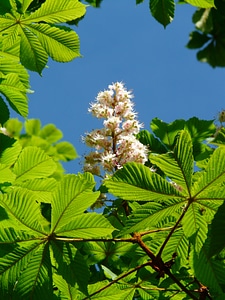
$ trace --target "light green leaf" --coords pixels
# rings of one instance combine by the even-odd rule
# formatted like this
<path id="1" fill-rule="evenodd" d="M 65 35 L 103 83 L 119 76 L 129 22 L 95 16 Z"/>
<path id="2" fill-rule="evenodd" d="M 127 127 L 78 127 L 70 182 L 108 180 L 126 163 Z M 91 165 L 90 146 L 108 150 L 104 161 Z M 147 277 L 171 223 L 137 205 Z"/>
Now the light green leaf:
<path id="1" fill-rule="evenodd" d="M 22 148 L 20 143 L 17 140 L 9 138 L 8 136 L 4 136 L 0 135 L 0 139 L 1 143 L 4 142 L 4 145 L 7 146 L 3 151 L 4 152 L 0 153 L 0 163 L 10 166 L 12 166 L 16 161 L 20 153 Z"/>
<path id="2" fill-rule="evenodd" d="M 26 11 L 33 0 L 22 0 L 21 4 L 22 2 L 22 8 L 21 9 L 23 13 Z"/>
<path id="3" fill-rule="evenodd" d="M 55 145 L 55 147 L 56 149 L 60 160 L 65 161 L 69 161 L 78 157 L 78 156 L 75 149 L 72 144 L 71 144 L 68 142 L 61 142 Z"/>
<path id="4" fill-rule="evenodd" d="M 210 8 L 215 7 L 214 2 L 214 0 L 186 0 L 184 1 L 194 6 L 201 8 Z"/>
<path id="5" fill-rule="evenodd" d="M 50 143 L 54 143 L 61 139 L 63 137 L 63 133 L 53 124 L 47 124 L 40 130 L 40 134 L 39 134 L 42 138 Z"/>
<path id="6" fill-rule="evenodd" d="M 171 260 L 172 257 L 175 252 L 177 255 L 177 257 L 175 258 L 175 262 L 176 264 L 178 260 L 180 264 L 180 266 L 186 265 L 189 251 L 189 243 L 187 238 L 186 237 L 182 228 L 180 228 L 174 232 L 165 247 L 162 253 L 162 257 L 163 261 L 167 261 Z"/>
<path id="7" fill-rule="evenodd" d="M 10 169 L 7 165 L 0 164 L 0 183 L 8 182 L 9 183 L 13 182 L 16 176 Z"/>
<path id="8" fill-rule="evenodd" d="M 194 163 L 193 154 L 193 149 L 190 134 L 186 131 L 181 131 L 177 139 L 173 152 L 169 152 L 165 154 L 157 155 L 151 155 L 150 158 L 151 163 L 158 165 L 163 172 L 183 190 L 184 189 L 189 195 L 191 190 L 192 180 L 192 176 Z"/>
<path id="9" fill-rule="evenodd" d="M 25 117 L 28 115 L 28 100 L 26 95 L 27 91 L 27 90 L 21 81 L 18 75 L 14 73 L 10 73 L 0 78 L 0 93 L 1 93 L 5 96 L 8 101 L 10 105 L 16 112 Z"/>
<path id="10" fill-rule="evenodd" d="M 24 126 L 25 124 L 25 129 L 27 134 L 30 135 L 39 135 L 39 133 L 41 129 L 41 123 L 39 119 L 28 119 L 27 121 L 26 119 Z"/>
<path id="11" fill-rule="evenodd" d="M 26 22 L 27 24 L 34 23 L 40 22 L 53 23 L 63 23 L 65 22 L 74 20 L 83 16 L 86 12 L 85 5 L 76 0 L 70 1 L 72 0 L 64 0 L 58 1 L 52 0 L 48 0 L 43 4 L 42 4 L 40 8 L 33 13 L 28 17 L 26 18 Z"/>
<path id="12" fill-rule="evenodd" d="M 174 0 L 150 0 L 150 10 L 153 17 L 160 23 L 165 27 L 170 23 L 171 23 L 174 17 L 175 5 Z"/>
<path id="13" fill-rule="evenodd" d="M 19 222 L 20 226 L 25 230 L 31 230 L 39 232 L 41 235 L 45 234 L 40 223 L 44 226 L 46 225 L 46 221 L 41 214 L 40 208 L 40 204 L 38 203 L 36 194 L 34 194 L 26 189 L 18 188 L 14 188 L 10 193 L 0 195 L 1 202 L 1 206 L 5 209 L 7 213 L 10 217 L 12 221 L 12 225 L 13 225 Z"/>
<path id="14" fill-rule="evenodd" d="M 32 24 L 28 26 L 35 34 L 38 38 L 43 47 L 50 57 L 54 60 L 60 62 L 68 62 L 72 60 L 77 57 L 80 57 L 79 48 L 79 38 L 77 34 L 72 30 L 67 27 L 63 26 L 51 26 L 47 24 Z"/>
<path id="15" fill-rule="evenodd" d="M 36 179 L 28 180 L 21 182 L 18 183 L 19 186 L 27 189 L 33 192 L 34 196 L 36 193 L 36 197 L 39 202 L 50 203 L 51 203 L 52 199 L 52 194 L 55 189 L 56 189 L 57 183 L 55 179 L 53 178 L 38 178 Z"/>
<path id="16" fill-rule="evenodd" d="M 61 227 L 56 229 L 55 232 L 57 235 L 70 237 L 77 238 L 94 238 L 107 236 L 111 234 L 115 229 L 103 215 L 101 215 L 94 213 L 86 213 L 76 216 L 74 216 L 71 221 L 67 224 Z"/>
<path id="17" fill-rule="evenodd" d="M 66 175 L 60 182 L 58 188 L 55 192 L 53 196 L 52 207 L 52 225 L 53 231 L 58 230 L 63 226 L 67 224 L 77 215 L 81 214 L 96 201 L 99 195 L 99 192 L 92 192 L 95 185 L 94 177 L 88 173 L 84 174 L 72 175 Z"/>
<path id="18" fill-rule="evenodd" d="M 25 147 L 21 153 L 13 168 L 14 173 L 17 175 L 17 180 L 16 178 L 17 183 L 23 181 L 30 179 L 41 178 L 45 178 L 53 174 L 56 169 L 56 165 L 52 158 L 45 154 L 45 152 L 40 149 L 36 147 Z"/>
<path id="19" fill-rule="evenodd" d="M 158 201 L 162 201 L 168 198 L 168 196 L 171 198 L 184 198 L 183 194 L 175 188 L 167 181 L 157 174 L 153 172 L 147 167 L 141 164 L 135 163 L 127 163 L 123 168 L 115 173 L 112 178 L 105 180 L 105 184 L 109 191 L 111 193 L 126 200 L 135 201 L 151 201 L 153 200 Z"/>

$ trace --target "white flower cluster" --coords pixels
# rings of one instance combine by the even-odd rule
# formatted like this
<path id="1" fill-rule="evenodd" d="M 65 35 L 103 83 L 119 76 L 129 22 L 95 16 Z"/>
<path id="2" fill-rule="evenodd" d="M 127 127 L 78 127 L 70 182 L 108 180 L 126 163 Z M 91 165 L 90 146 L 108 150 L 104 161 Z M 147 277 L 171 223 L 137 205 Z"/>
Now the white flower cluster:
<path id="1" fill-rule="evenodd" d="M 112 172 L 122 167 L 126 163 L 131 161 L 136 162 L 145 163 L 148 158 L 148 150 L 146 146 L 142 144 L 136 139 L 135 134 L 137 134 L 143 126 L 136 119 L 136 114 L 133 109 L 134 105 L 131 100 L 133 96 L 130 91 L 127 91 L 123 83 L 117 82 L 108 86 L 108 90 L 99 93 L 95 102 L 90 104 L 89 113 L 90 111 L 94 117 L 106 119 L 103 121 L 104 128 L 95 130 L 87 134 L 83 139 L 87 146 L 96 149 L 85 157 L 84 171 L 88 171 L 96 175 L 100 175 L 101 168 L 108 172 Z"/>

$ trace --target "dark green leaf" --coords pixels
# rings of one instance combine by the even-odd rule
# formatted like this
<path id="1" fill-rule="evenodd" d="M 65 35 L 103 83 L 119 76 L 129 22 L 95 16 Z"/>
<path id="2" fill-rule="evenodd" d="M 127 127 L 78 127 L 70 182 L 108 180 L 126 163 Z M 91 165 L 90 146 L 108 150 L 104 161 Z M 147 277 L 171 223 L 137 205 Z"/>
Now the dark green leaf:
<path id="1" fill-rule="evenodd" d="M 153 17 L 160 23 L 165 27 L 170 23 L 171 23 L 174 17 L 175 5 L 174 0 L 150 0 L 150 10 Z"/>

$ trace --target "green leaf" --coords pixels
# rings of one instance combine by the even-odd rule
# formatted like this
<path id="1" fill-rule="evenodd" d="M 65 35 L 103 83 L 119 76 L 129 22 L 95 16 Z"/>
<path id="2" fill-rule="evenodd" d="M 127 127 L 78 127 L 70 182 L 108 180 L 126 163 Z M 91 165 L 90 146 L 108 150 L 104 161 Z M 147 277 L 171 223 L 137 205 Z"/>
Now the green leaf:
<path id="1" fill-rule="evenodd" d="M 68 142 L 61 142 L 55 145 L 55 147 L 56 149 L 60 160 L 65 161 L 69 161 L 78 157 L 78 156 L 75 149 L 72 144 L 71 144 Z"/>
<path id="2" fill-rule="evenodd" d="M 200 207 L 197 203 L 193 202 L 189 207 L 182 221 L 182 227 L 186 236 L 190 239 L 194 245 L 195 249 L 196 252 L 199 253 L 206 239 L 208 230 L 208 226 Z"/>
<path id="3" fill-rule="evenodd" d="M 52 275 L 50 258 L 48 246 L 44 244 L 39 246 L 39 248 L 33 253 L 32 258 L 26 268 L 23 270 L 15 288 L 15 293 L 19 299 L 24 299 L 28 298 L 37 299 L 44 299 L 42 300 L 52 299 L 53 292 L 52 285 Z"/>
<path id="4" fill-rule="evenodd" d="M 41 127 L 41 123 L 40 120 L 36 119 L 28 119 L 30 120 L 26 120 L 24 126 L 25 124 L 25 129 L 27 134 L 30 135 L 38 135 L 40 131 Z"/>
<path id="5" fill-rule="evenodd" d="M 115 300 L 115 294 L 117 300 L 123 300 L 128 298 L 126 297 L 130 294 L 130 290 L 127 290 L 129 291 L 119 289 L 116 285 L 112 285 L 106 289 L 101 289 L 109 283 L 106 281 L 99 281 L 98 283 L 92 284 L 88 286 L 89 295 L 91 296 L 91 299 L 111 300 Z"/>
<path id="6" fill-rule="evenodd" d="M 203 45 L 209 41 L 211 39 L 205 34 L 201 34 L 201 33 L 197 31 L 194 31 L 190 33 L 189 37 L 189 41 L 187 45 L 185 46 L 190 49 L 195 49 L 203 47 Z"/>
<path id="7" fill-rule="evenodd" d="M 58 61 L 65 62 L 70 61 L 76 57 L 80 57 L 79 50 L 79 40 L 77 34 L 68 27 L 62 26 L 54 26 L 53 23 L 63 23 L 74 20 L 81 17 L 85 14 L 85 6 L 77 0 L 72 1 L 66 0 L 61 1 L 47 0 L 36 10 L 28 11 L 30 1 L 22 2 L 20 8 L 16 11 L 17 7 L 15 2 L 12 2 L 14 6 L 14 10 L 10 11 L 6 16 L 0 16 L 0 29 L 4 34 L 5 37 L 4 42 L 5 47 L 13 46 L 18 40 L 18 36 L 20 39 L 20 59 L 22 64 L 27 68 L 33 71 L 37 71 L 40 75 L 43 69 L 46 65 L 48 58 L 48 54 L 54 59 Z"/>
<path id="8" fill-rule="evenodd" d="M 173 148 L 174 140 L 176 136 L 180 130 L 184 129 L 185 120 L 175 120 L 175 121 L 168 124 L 157 118 L 154 118 L 151 122 L 151 124 L 150 125 L 153 132 L 156 136 L 160 138 L 160 139 L 163 143 L 168 149 L 172 149 Z"/>
<path id="9" fill-rule="evenodd" d="M 33 256 L 36 250 L 39 245 L 37 242 L 29 243 L 29 242 L 24 245 L 17 247 L 12 251 L 0 256 L 0 297 L 3 299 L 8 299 L 12 298 L 12 294 L 14 294 L 16 285 L 23 269 L 27 267 Z M 6 246 L 8 245 L 1 245 L 1 248 Z M 17 299 L 21 299 L 18 296 Z"/>
<path id="10" fill-rule="evenodd" d="M 154 137 L 154 135 L 150 133 L 150 132 L 146 130 L 143 130 L 139 132 L 136 137 L 141 143 L 148 146 L 151 152 L 152 153 L 156 152 L 157 153 L 163 153 L 167 152 L 167 150 L 165 146 L 160 142 L 158 138 Z"/>
<path id="11" fill-rule="evenodd" d="M 52 199 L 52 194 L 53 192 L 56 188 L 57 184 L 56 180 L 52 178 L 48 178 L 42 179 L 44 178 L 38 178 L 36 179 L 28 180 L 21 182 L 19 182 L 19 186 L 27 189 L 33 192 L 33 194 L 36 194 L 36 196 L 39 202 L 50 203 L 51 203 Z"/>
<path id="12" fill-rule="evenodd" d="M 61 236 L 63 235 L 68 237 L 79 238 L 94 238 L 107 236 L 111 234 L 114 230 L 114 228 L 110 223 L 104 216 L 94 213 L 86 213 L 76 216 L 74 216 L 71 221 L 67 224 L 56 229 L 55 232 L 56 234 Z"/>
<path id="13" fill-rule="evenodd" d="M 181 267 L 187 263 L 188 254 L 189 250 L 189 243 L 187 238 L 186 237 L 182 228 L 180 228 L 174 232 L 170 238 L 164 249 L 162 253 L 162 257 L 163 261 L 167 261 L 171 260 L 171 259 L 176 252 L 177 255 L 175 262 L 176 264 L 178 260 Z"/>
<path id="14" fill-rule="evenodd" d="M 0 93 L 2 93 L 6 98 L 13 109 L 22 116 L 25 117 L 28 115 L 28 100 L 26 95 L 27 91 L 27 90 L 21 82 L 19 77 L 18 75 L 14 73 L 10 73 L 0 78 Z"/>
<path id="15" fill-rule="evenodd" d="M 22 28 L 21 26 L 21 38 L 20 55 L 21 63 L 28 69 L 32 71 L 35 71 L 41 74 L 48 60 L 48 56 L 44 48 L 40 42 L 37 37 L 32 31 L 27 28 L 23 26 Z"/>
<path id="16" fill-rule="evenodd" d="M 79 38 L 77 34 L 71 29 L 67 27 L 63 26 L 51 26 L 47 24 L 32 24 L 28 26 L 35 34 L 38 38 L 41 44 L 44 48 L 48 55 L 54 60 L 60 62 L 68 62 L 72 60 L 77 57 L 80 57 L 79 48 Z"/>
<path id="17" fill-rule="evenodd" d="M 64 293 L 65 294 L 70 295 L 68 299 L 73 299 L 72 294 L 77 291 L 76 286 L 76 282 L 78 285 L 80 290 L 86 294 L 87 294 L 87 287 L 90 275 L 88 267 L 86 262 L 84 258 L 76 248 L 72 245 L 68 243 L 59 243 L 53 240 L 51 244 L 54 258 L 55 261 L 54 264 L 57 270 L 57 275 L 61 276 L 63 280 L 62 282 L 59 281 L 59 277 L 55 276 L 53 278 L 59 283 L 59 288 L 61 287 Z"/>
<path id="18" fill-rule="evenodd" d="M 9 193 L 1 195 L 0 200 L 1 198 L 1 206 L 5 208 L 7 212 L 11 217 L 13 222 L 15 221 L 21 225 L 25 230 L 30 230 L 36 231 L 44 235 L 42 227 L 38 222 L 42 222 L 43 227 L 47 224 L 41 214 L 40 205 L 37 200 L 37 196 L 31 192 L 25 189 L 19 188 L 15 188 Z"/>
<path id="19" fill-rule="evenodd" d="M 54 192 L 52 204 L 52 225 L 53 231 L 58 230 L 63 226 L 67 224 L 77 215 L 81 214 L 96 201 L 99 195 L 99 192 L 93 192 L 93 190 L 95 183 L 93 176 L 88 173 L 83 174 L 73 175 L 66 175 L 60 182 L 56 191 Z"/>
<path id="20" fill-rule="evenodd" d="M 177 216 L 177 211 L 180 211 L 180 209 L 184 203 L 183 201 L 177 202 L 179 201 L 174 201 L 170 200 L 172 201 L 168 201 L 168 203 L 164 205 L 160 205 L 156 203 L 149 203 L 142 205 L 138 208 L 132 212 L 132 214 L 128 217 L 124 230 L 121 231 L 120 234 L 128 234 L 134 232 L 143 232 L 143 231 L 152 229 L 158 227 L 158 224 L 167 218 L 168 216 L 175 215 Z"/>
<path id="21" fill-rule="evenodd" d="M 36 147 L 28 147 L 24 148 L 14 166 L 13 170 L 17 177 L 16 181 L 19 182 L 24 181 L 30 179 L 41 178 L 45 178 L 51 175 L 55 171 L 56 167 L 56 165 L 52 158 L 45 154 L 45 152 L 40 149 Z"/>
<path id="22" fill-rule="evenodd" d="M 193 156 L 193 148 L 191 138 L 187 131 L 181 131 L 177 138 L 176 143 L 174 147 L 173 152 L 169 152 L 165 154 L 157 155 L 150 155 L 150 159 L 152 163 L 157 165 L 170 179 L 176 183 L 178 187 L 181 187 L 181 190 L 185 190 L 187 194 L 191 194 L 190 193 L 192 182 L 192 176 L 194 163 Z"/>
<path id="23" fill-rule="evenodd" d="M 22 148 L 19 142 L 16 140 L 5 135 L 1 134 L 0 135 L 0 140 L 1 148 L 2 148 L 0 152 L 0 163 L 10 166 L 11 166 L 14 164 L 18 157 L 20 153 Z"/>
<path id="24" fill-rule="evenodd" d="M 111 193 L 126 200 L 135 201 L 151 201 L 153 200 L 158 201 L 162 201 L 168 197 L 180 199 L 180 198 L 184 197 L 174 186 L 157 174 L 153 172 L 147 167 L 141 164 L 135 163 L 127 163 L 123 168 L 115 173 L 112 178 L 105 180 L 105 184 L 109 191 Z"/>
<path id="25" fill-rule="evenodd" d="M 44 22 L 53 24 L 54 23 L 62 23 L 82 17 L 85 13 L 85 5 L 84 5 L 77 0 L 70 1 L 66 0 L 63 0 L 59 2 L 57 0 L 57 2 L 53 0 L 47 0 L 42 4 L 40 8 L 33 13 L 28 17 L 26 19 L 26 25 L 29 21 L 29 24 L 32 23 Z"/>
<path id="26" fill-rule="evenodd" d="M 62 132 L 53 124 L 46 124 L 40 131 L 40 137 L 41 137 L 50 143 L 54 143 L 61 139 L 63 136 Z"/>
<path id="27" fill-rule="evenodd" d="M 225 266 L 223 261 L 217 260 L 209 257 L 208 252 L 208 248 L 206 244 L 202 249 L 200 253 L 198 254 L 194 252 L 192 253 L 191 262 L 192 267 L 194 271 L 195 276 L 201 283 L 209 288 L 210 292 L 214 296 L 213 299 L 220 299 L 220 300 L 224 299 L 225 294 L 222 290 L 221 285 L 223 285 L 225 281 Z"/>
<path id="28" fill-rule="evenodd" d="M 13 182 L 16 176 L 15 175 L 10 169 L 7 165 L 4 165 L 0 164 L 0 183 L 9 182 L 7 183 Z"/>
<path id="29" fill-rule="evenodd" d="M 171 23 L 174 17 L 175 5 L 174 0 L 150 0 L 150 10 L 153 17 L 160 23 L 165 27 L 170 23 Z"/>
<path id="30" fill-rule="evenodd" d="M 186 0 L 184 1 L 194 6 L 201 8 L 210 8 L 214 7 L 214 0 Z"/>

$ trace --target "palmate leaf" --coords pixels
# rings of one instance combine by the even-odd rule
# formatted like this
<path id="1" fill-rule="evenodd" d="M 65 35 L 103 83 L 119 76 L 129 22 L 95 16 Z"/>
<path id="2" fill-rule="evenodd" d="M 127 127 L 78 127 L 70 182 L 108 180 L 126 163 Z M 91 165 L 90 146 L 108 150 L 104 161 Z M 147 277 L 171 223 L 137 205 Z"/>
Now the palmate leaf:
<path id="1" fill-rule="evenodd" d="M 105 184 L 109 191 L 111 193 L 125 200 L 136 201 L 150 201 L 154 200 L 160 202 L 169 197 L 178 199 L 186 197 L 180 192 L 171 184 L 166 180 L 157 174 L 153 172 L 147 167 L 141 164 L 135 163 L 127 163 L 123 168 L 115 173 L 112 178 L 105 180 Z"/>
<path id="2" fill-rule="evenodd" d="M 150 159 L 152 163 L 158 165 L 163 172 L 172 180 L 179 186 L 186 191 L 187 195 L 190 194 L 191 187 L 192 183 L 192 176 L 194 163 L 193 154 L 192 155 L 193 149 L 190 134 L 186 131 L 181 131 L 178 136 L 176 142 L 175 146 L 172 152 L 169 152 L 165 154 L 157 155 L 150 155 Z"/>
<path id="3" fill-rule="evenodd" d="M 23 65 L 30 70 L 41 73 L 47 62 L 49 54 L 53 60 L 54 59 L 61 62 L 68 62 L 75 58 L 80 56 L 79 49 L 79 40 L 77 34 L 68 27 L 53 26 L 56 23 L 63 23 L 74 20 L 81 17 L 85 14 L 85 6 L 77 0 L 65 0 L 61 1 L 47 0 L 43 3 L 39 9 L 31 13 L 28 10 L 30 1 L 23 2 L 22 5 L 21 10 L 16 11 L 15 0 L 10 0 L 15 9 L 0 17 L 0 29 L 6 38 L 8 34 L 8 42 L 5 37 L 5 43 L 16 41 L 16 37 L 20 35 L 20 58 Z"/>
<path id="4" fill-rule="evenodd" d="M 56 165 L 52 158 L 49 157 L 44 151 L 39 148 L 35 147 L 25 147 L 21 153 L 19 157 L 14 166 L 13 171 L 16 175 L 17 179 L 16 178 L 17 183 L 27 180 L 38 178 L 45 178 L 53 174 L 56 169 Z"/>
<path id="5" fill-rule="evenodd" d="M 153 17 L 160 23 L 165 27 L 170 23 L 171 23 L 174 17 L 175 5 L 174 0 L 150 0 L 150 10 Z"/>

